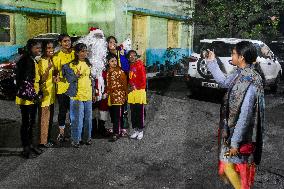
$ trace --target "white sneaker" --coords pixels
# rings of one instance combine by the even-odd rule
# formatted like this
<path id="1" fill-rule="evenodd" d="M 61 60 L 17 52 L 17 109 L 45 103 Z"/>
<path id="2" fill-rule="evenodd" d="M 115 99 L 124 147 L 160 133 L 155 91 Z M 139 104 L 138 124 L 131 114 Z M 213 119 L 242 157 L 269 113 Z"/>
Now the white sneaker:
<path id="1" fill-rule="evenodd" d="M 143 131 L 140 131 L 138 134 L 137 139 L 140 140 L 143 138 Z"/>
<path id="2" fill-rule="evenodd" d="M 132 139 L 134 139 L 138 137 L 139 133 L 139 131 L 135 130 L 134 133 L 129 137 Z"/>

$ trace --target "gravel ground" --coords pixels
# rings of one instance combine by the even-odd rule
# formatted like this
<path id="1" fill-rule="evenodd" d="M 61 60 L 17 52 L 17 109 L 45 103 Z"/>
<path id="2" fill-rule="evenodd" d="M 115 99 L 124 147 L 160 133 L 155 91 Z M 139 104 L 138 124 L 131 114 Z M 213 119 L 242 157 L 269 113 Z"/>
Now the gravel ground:
<path id="1" fill-rule="evenodd" d="M 108 139 L 95 139 L 92 146 L 82 146 L 78 150 L 65 145 L 64 147 L 48 149 L 36 159 L 25 160 L 18 156 L 20 144 L 19 136 L 20 116 L 19 111 L 12 101 L 0 101 L 1 106 L 0 115 L 0 151 L 0 188 L 102 188 L 190 188 L 197 189 L 201 188 L 224 189 L 229 188 L 217 177 L 217 129 L 219 113 L 219 98 L 211 92 L 204 97 L 188 97 L 188 92 L 182 83 L 178 81 L 170 81 L 167 86 L 158 92 L 148 91 L 148 100 L 145 135 L 142 141 L 130 140 L 126 138 L 121 139 L 114 143 L 108 142 Z M 256 177 L 255 188 L 279 189 L 284 188 L 283 150 L 284 120 L 283 114 L 284 110 L 284 103 L 283 92 L 276 95 L 268 94 L 266 98 L 266 131 L 265 144 L 262 164 L 258 168 Z"/>

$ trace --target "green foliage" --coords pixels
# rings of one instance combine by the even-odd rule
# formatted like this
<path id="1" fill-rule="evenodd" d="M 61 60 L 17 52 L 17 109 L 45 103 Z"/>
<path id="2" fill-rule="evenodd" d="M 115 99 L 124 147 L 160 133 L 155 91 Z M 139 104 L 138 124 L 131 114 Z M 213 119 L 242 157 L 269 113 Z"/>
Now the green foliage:
<path id="1" fill-rule="evenodd" d="M 270 41 L 280 36 L 279 29 L 279 18 L 280 12 L 284 10 L 284 1 L 282 0 L 234 0 L 196 0 L 195 5 L 195 9 L 193 15 L 193 20 L 195 27 L 195 35 L 198 39 L 203 38 L 228 37 L 259 39 L 265 41 Z M 184 1 L 185 12 L 189 9 Z"/>

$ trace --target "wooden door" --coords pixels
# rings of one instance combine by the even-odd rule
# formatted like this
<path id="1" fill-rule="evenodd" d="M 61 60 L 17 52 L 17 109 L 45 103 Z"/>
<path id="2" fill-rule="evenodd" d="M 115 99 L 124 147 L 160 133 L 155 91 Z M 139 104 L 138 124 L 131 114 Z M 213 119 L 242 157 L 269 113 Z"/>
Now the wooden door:
<path id="1" fill-rule="evenodd" d="M 40 17 L 28 16 L 27 19 L 27 35 L 28 39 L 32 38 L 39 34 L 46 33 L 50 33 L 51 29 L 50 18 L 46 17 Z"/>
<path id="2" fill-rule="evenodd" d="M 179 48 L 179 22 L 174 20 L 168 20 L 168 48 Z"/>
<path id="3" fill-rule="evenodd" d="M 132 48 L 137 51 L 138 54 L 141 55 L 141 58 L 144 62 L 146 65 L 146 57 L 147 39 L 147 16 L 137 15 L 133 15 L 132 28 Z"/>

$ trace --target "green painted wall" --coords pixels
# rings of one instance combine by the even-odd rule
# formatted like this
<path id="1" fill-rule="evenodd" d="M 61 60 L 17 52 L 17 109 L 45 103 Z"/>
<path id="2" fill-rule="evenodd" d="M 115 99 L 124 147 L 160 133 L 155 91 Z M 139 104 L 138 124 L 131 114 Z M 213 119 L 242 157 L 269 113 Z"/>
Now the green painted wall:
<path id="1" fill-rule="evenodd" d="M 95 27 L 99 28 L 103 30 L 106 36 L 110 35 L 114 35 L 115 27 L 115 8 L 112 0 L 62 0 L 62 10 L 66 12 L 67 32 L 71 35 L 84 35 L 88 34 L 90 27 Z"/>
<path id="2" fill-rule="evenodd" d="M 23 7 L 27 7 L 37 9 L 44 9 L 57 10 L 61 10 L 61 0 L 0 0 L 0 4 L 5 4 L 13 6 Z"/>
<path id="3" fill-rule="evenodd" d="M 67 13 L 66 14 L 67 29 L 67 33 L 71 35 L 85 35 L 88 31 L 88 0 L 62 0 L 62 10 Z"/>
<path id="4" fill-rule="evenodd" d="M 20 7 L 25 7 L 37 9 L 58 10 L 62 11 L 61 10 L 61 0 L 0 0 L 0 4 L 1 4 Z M 20 45 L 25 45 L 26 41 L 28 40 L 26 30 L 27 26 L 26 17 L 27 13 L 22 12 L 24 13 L 15 12 L 15 13 L 11 12 L 14 16 L 14 25 L 15 33 L 14 31 L 15 37 L 15 44 Z M 56 32 L 60 33 L 65 29 L 62 29 L 62 19 L 65 19 L 60 16 L 59 17 L 51 16 L 51 20 L 52 26 L 51 32 Z M 2 12 L 6 12 L 8 11 L 4 11 Z"/>
<path id="5" fill-rule="evenodd" d="M 27 34 L 26 29 L 27 21 L 25 17 L 21 14 L 15 14 L 15 32 L 16 30 L 15 34 L 16 44 L 25 45 L 25 44 L 27 40 Z"/>
<path id="6" fill-rule="evenodd" d="M 149 35 L 148 42 L 148 48 L 166 48 L 167 46 L 167 19 L 163 18 L 155 17 L 150 16 L 152 17 L 149 17 L 149 21 L 150 23 L 148 29 L 148 37 Z"/>
<path id="7" fill-rule="evenodd" d="M 102 29 L 106 36 L 113 35 L 117 38 L 119 43 L 123 42 L 128 37 L 132 38 L 132 21 L 133 13 L 125 10 L 127 6 L 136 7 L 157 11 L 168 12 L 168 13 L 180 15 L 182 11 L 182 6 L 174 0 L 124 0 L 62 0 L 62 10 L 66 12 L 67 30 L 69 34 L 82 35 L 87 34 L 90 27 L 97 27 Z M 148 44 L 149 48 L 167 48 L 167 19 L 158 17 L 148 16 Z M 188 32 L 188 26 L 183 27 L 181 24 L 179 35 L 179 43 L 181 48 L 188 48 L 191 43 L 191 37 L 187 35 L 193 32 Z"/>
<path id="8" fill-rule="evenodd" d="M 132 17 L 134 13 L 125 11 L 126 7 L 128 6 L 147 9 L 155 11 L 167 12 L 173 14 L 179 15 L 183 12 L 181 4 L 174 0 L 154 0 L 156 1 L 150 0 L 113 0 L 115 7 L 115 19 L 116 17 L 115 26 L 115 35 L 120 42 L 124 41 L 128 37 L 132 38 Z M 148 32 L 149 40 L 148 42 L 149 48 L 167 48 L 167 24 L 164 23 L 166 19 L 157 17 L 149 16 Z M 192 28 L 193 27 L 189 27 L 191 32 L 188 31 L 188 26 L 182 27 L 182 23 L 181 25 L 179 33 L 179 43 L 181 48 L 191 48 L 192 40 L 192 36 L 188 36 L 189 33 L 192 34 Z M 161 35 L 156 34 L 157 31 L 160 31 Z M 162 25 L 155 25 L 155 21 L 158 24 Z M 162 43 L 161 39 L 165 39 Z"/>
<path id="9" fill-rule="evenodd" d="M 115 35 L 115 23 L 117 20 L 115 13 L 115 8 L 114 4 L 112 0 L 94 0 L 96 1 L 89 0 L 89 14 L 90 12 L 89 19 L 89 27 L 97 27 L 103 30 L 106 37 L 110 35 Z"/>
<path id="10" fill-rule="evenodd" d="M 180 38 L 179 36 L 180 44 L 181 48 L 191 48 L 190 36 L 189 36 L 191 32 L 190 33 L 188 25 L 181 24 L 180 29 L 181 30 L 180 33 Z"/>

